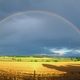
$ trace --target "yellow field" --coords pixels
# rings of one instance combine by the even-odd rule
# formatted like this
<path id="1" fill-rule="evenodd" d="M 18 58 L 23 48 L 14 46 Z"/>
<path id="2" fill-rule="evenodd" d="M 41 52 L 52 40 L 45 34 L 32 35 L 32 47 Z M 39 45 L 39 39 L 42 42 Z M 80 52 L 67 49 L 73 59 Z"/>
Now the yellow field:
<path id="1" fill-rule="evenodd" d="M 8 62 L 0 61 L 0 70 L 7 71 L 8 72 L 12 72 L 13 74 L 17 72 L 24 73 L 34 73 L 34 71 L 38 74 L 48 74 L 49 73 L 50 74 L 55 73 L 56 74 L 60 74 L 72 72 L 80 72 L 80 62 Z"/>
<path id="2" fill-rule="evenodd" d="M 12 62 L 8 61 L 0 61 L 0 80 L 80 80 L 80 64 L 79 60 L 78 62 L 24 62 L 10 61 Z"/>

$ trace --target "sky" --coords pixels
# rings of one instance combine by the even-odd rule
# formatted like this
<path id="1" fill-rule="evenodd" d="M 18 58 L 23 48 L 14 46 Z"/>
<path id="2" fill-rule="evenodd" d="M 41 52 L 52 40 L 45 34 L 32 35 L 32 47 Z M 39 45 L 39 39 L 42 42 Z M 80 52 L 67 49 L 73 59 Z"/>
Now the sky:
<path id="1" fill-rule="evenodd" d="M 54 0 L 10 0 L 4 1 L 6 0 L 0 0 L 0 55 L 30 55 L 37 54 L 44 55 L 63 56 L 80 56 L 80 19 L 80 0 L 58 0 L 60 1 Z M 18 14 L 16 14 L 20 12 L 22 13 Z M 12 15 L 14 16 L 11 16 Z M 9 18 L 6 18 L 7 17 Z"/>

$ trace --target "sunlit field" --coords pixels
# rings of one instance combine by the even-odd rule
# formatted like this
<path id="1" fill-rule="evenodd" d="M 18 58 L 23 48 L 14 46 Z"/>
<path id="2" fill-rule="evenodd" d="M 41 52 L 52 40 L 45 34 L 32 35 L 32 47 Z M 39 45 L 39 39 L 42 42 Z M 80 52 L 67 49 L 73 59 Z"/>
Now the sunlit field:
<path id="1" fill-rule="evenodd" d="M 64 58 L 58 57 L 60 58 L 45 57 L 39 58 L 41 57 L 17 57 L 13 56 L 15 57 L 11 57 L 5 56 L 6 57 L 1 56 L 0 59 L 0 80 L 80 80 L 80 63 L 79 58 Z"/>

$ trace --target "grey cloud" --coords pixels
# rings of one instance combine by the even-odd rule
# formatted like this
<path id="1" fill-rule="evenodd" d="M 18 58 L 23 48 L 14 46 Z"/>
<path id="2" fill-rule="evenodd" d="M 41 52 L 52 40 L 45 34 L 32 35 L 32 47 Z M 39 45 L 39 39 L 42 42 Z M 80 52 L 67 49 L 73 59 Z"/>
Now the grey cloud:
<path id="1" fill-rule="evenodd" d="M 80 19 L 80 15 L 79 17 L 80 12 L 80 8 L 79 10 L 80 4 L 80 0 L 59 0 L 61 1 L 53 0 L 10 0 L 4 1 L 6 0 L 0 0 L 0 20 L 1 20 L 6 17 L 14 13 L 23 11 L 34 10 L 41 10 L 53 12 L 65 17 L 67 19 L 73 23 L 79 28 L 80 28 L 79 25 L 80 27 L 80 21 L 79 23 Z"/>
<path id="2" fill-rule="evenodd" d="M 63 19 L 58 17 L 58 16 L 48 14 L 50 13 L 42 12 L 35 12 L 32 11 L 30 12 L 23 13 L 19 15 L 15 15 L 11 17 L 8 18 L 0 23 L 0 49 L 2 49 L 1 52 L 5 53 L 5 52 L 9 53 L 7 52 L 23 54 L 34 53 L 41 53 L 43 50 L 44 52 L 43 48 L 44 46 L 49 47 L 69 47 L 73 48 L 80 47 L 80 32 L 79 34 L 78 30 L 74 29 L 74 27 Z"/>

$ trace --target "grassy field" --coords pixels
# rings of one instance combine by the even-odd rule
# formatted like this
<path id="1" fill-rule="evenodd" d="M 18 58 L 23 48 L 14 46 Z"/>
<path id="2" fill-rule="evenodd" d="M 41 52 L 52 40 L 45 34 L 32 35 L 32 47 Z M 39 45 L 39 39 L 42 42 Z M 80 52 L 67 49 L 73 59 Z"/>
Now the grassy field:
<path id="1" fill-rule="evenodd" d="M 15 57 L 4 56 L 6 57 L 2 56 L 0 58 L 0 80 L 80 80 L 80 61 L 77 61 L 76 58 L 70 59 L 72 58 L 58 58 L 54 57 L 56 58 L 45 57 L 39 58 L 41 57 L 19 57 L 13 56 Z"/>
<path id="2" fill-rule="evenodd" d="M 0 56 L 0 61 L 5 61 L 14 62 L 12 61 L 21 62 L 70 62 L 75 61 L 73 62 L 78 61 L 80 61 L 80 58 L 76 57 L 78 58 L 71 57 L 73 58 L 63 57 L 49 57 L 43 56 L 45 57 L 41 56 L 36 56 L 38 57 L 34 56 Z"/>

